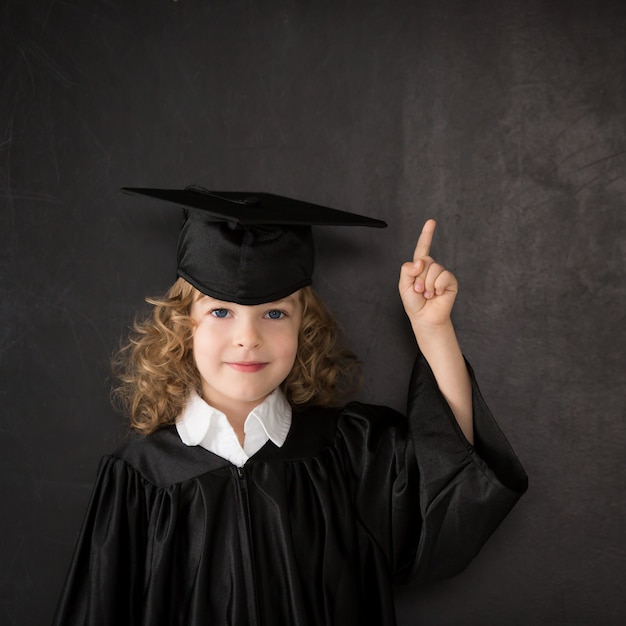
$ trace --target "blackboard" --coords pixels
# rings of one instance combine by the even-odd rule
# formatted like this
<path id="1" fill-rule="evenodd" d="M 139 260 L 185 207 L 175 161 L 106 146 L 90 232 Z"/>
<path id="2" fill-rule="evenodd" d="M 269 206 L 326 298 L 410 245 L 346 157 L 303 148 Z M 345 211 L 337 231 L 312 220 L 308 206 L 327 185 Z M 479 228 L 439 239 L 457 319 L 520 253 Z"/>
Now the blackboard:
<path id="1" fill-rule="evenodd" d="M 160 0 L 64 2 L 7 0 L 1 3 L 0 196 L 0 399 L 1 403 L 0 614 L 1 624 L 47 624 L 51 619 L 101 455 L 115 448 L 125 433 L 124 420 L 109 407 L 109 359 L 146 295 L 161 294 L 174 279 L 178 213 L 136 202 L 118 192 L 123 185 L 177 187 L 190 184 L 278 193 L 386 219 L 389 229 L 341 237 L 320 228 L 315 284 L 348 331 L 350 345 L 366 363 L 362 398 L 402 409 L 414 346 L 396 292 L 398 267 L 409 257 L 423 221 L 431 215 L 440 221 L 434 255 L 454 271 L 462 284 L 454 318 L 464 352 L 475 368 L 485 397 L 530 474 L 531 489 L 464 574 L 426 588 L 397 590 L 399 624 L 529 625 L 620 624 L 626 620 L 624 537 L 626 502 L 624 495 L 625 404 L 626 220 L 626 4 L 617 0 L 436 1 Z"/>

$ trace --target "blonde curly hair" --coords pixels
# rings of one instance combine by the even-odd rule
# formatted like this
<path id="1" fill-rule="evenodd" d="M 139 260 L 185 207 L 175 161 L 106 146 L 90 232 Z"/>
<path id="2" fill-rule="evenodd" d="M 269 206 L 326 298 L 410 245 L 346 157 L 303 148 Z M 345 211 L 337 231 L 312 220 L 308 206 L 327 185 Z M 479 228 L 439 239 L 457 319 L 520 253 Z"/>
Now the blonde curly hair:
<path id="1" fill-rule="evenodd" d="M 130 418 L 131 427 L 146 435 L 174 422 L 183 409 L 191 390 L 201 393 L 201 379 L 193 358 L 192 341 L 194 323 L 190 316 L 191 305 L 200 292 L 180 277 L 162 298 L 145 298 L 154 308 L 145 318 L 135 322 L 127 342 L 113 358 L 113 371 L 120 383 L 112 391 L 113 402 L 117 409 Z M 291 405 L 297 407 L 312 405 L 329 406 L 336 404 L 344 394 L 357 388 L 360 381 L 360 363 L 354 355 L 342 346 L 337 322 L 319 297 L 310 286 L 299 290 L 303 309 L 295 364 L 281 387 Z"/>

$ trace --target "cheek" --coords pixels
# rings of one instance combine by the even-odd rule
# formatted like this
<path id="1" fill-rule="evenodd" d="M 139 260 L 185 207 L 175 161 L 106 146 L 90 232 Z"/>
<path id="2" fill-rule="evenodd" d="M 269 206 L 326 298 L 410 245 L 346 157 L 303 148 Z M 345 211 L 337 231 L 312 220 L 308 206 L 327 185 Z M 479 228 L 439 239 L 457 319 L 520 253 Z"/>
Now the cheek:
<path id="1" fill-rule="evenodd" d="M 298 347 L 298 334 L 297 330 L 291 332 L 287 335 L 283 337 L 280 343 L 280 351 L 281 355 L 284 359 L 289 361 L 293 364 L 297 353 Z"/>
<path id="2" fill-rule="evenodd" d="M 217 336 L 206 327 L 202 326 L 198 326 L 194 330 L 192 338 L 192 350 L 195 363 L 199 368 L 203 364 L 209 364 L 214 357 L 218 349 Z"/>

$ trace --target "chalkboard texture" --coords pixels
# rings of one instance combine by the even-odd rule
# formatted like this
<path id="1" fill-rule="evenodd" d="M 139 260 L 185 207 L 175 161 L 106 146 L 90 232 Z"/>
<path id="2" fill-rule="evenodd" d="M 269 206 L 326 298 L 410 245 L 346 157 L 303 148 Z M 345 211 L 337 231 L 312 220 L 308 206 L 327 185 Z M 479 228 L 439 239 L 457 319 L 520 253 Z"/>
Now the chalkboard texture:
<path id="1" fill-rule="evenodd" d="M 439 222 L 434 255 L 456 273 L 462 286 L 454 317 L 464 352 L 473 364 L 487 400 L 529 472 L 531 489 L 467 570 L 456 578 L 423 588 L 398 589 L 398 618 L 400 625 L 581 625 L 626 623 L 625 371 L 626 255 L 626 4 L 618 0 L 416 0 L 412 1 L 162 0 L 55 2 L 48 0 L 0 1 L 0 294 L 0 489 L 0 624 L 31 626 L 50 622 L 101 456 L 115 448 L 124 434 L 124 420 L 109 407 L 109 359 L 146 295 L 160 294 L 174 279 L 178 214 L 120 194 L 121 186 L 176 187 L 194 183 L 218 189 L 267 191 L 377 217 L 391 224 L 386 231 L 339 234 L 320 228 L 315 284 L 348 331 L 350 344 L 366 364 L 362 398 L 402 409 L 414 347 L 395 288 L 400 264 L 409 258 L 423 221 L 433 215 Z"/>

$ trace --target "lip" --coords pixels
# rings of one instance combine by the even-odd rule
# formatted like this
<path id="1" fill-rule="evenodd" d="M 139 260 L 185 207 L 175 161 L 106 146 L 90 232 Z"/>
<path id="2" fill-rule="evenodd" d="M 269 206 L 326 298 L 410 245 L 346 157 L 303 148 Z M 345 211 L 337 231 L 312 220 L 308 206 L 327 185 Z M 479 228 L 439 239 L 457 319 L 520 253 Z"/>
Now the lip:
<path id="1" fill-rule="evenodd" d="M 259 371 L 265 368 L 269 364 L 265 362 L 227 362 L 227 365 L 233 369 L 239 372 L 248 373 L 254 373 Z"/>

